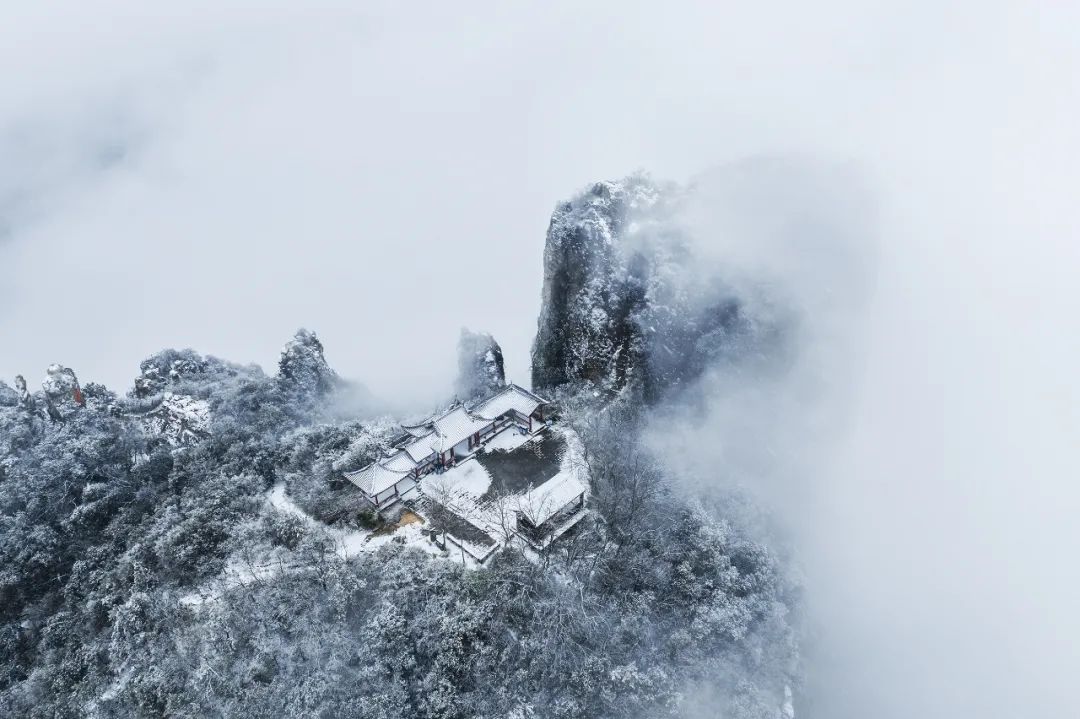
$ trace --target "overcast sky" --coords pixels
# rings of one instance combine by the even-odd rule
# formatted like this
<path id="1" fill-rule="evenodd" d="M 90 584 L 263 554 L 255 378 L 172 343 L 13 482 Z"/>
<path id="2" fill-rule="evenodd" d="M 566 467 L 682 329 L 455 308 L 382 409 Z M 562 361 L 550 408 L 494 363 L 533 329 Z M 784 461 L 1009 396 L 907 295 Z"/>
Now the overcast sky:
<path id="1" fill-rule="evenodd" d="M 808 579 L 826 639 L 813 679 L 833 717 L 1067 716 L 1078 664 L 1076 536 L 1080 318 L 1076 192 L 1080 184 L 1077 4 L 1064 2 L 726 3 L 539 3 L 535 4 L 355 3 L 352 9 L 289 3 L 19 3 L 3 0 L 0 31 L 0 378 L 25 374 L 34 386 L 52 361 L 75 367 L 81 379 L 127 389 L 141 359 L 164 346 L 183 347 L 272 368 L 281 347 L 299 325 L 318 331 L 337 370 L 404 404 L 445 396 L 455 365 L 453 348 L 460 326 L 491 331 L 505 347 L 509 376 L 525 383 L 540 294 L 544 233 L 553 205 L 587 183 L 640 169 L 678 182 L 748 156 L 796 154 L 852 166 L 872 193 L 878 223 L 860 334 L 841 378 L 849 420 L 802 499 Z"/>
<path id="2" fill-rule="evenodd" d="M 461 325 L 492 331 L 506 348 L 511 376 L 525 381 L 538 301 L 544 233 L 554 204 L 588 183 L 644 168 L 665 179 L 684 181 L 702 170 L 760 152 L 812 152 L 865 163 L 871 172 L 927 172 L 906 162 L 914 153 L 929 162 L 927 149 L 1004 105 L 993 83 L 1019 84 L 1001 50 L 1009 18 L 988 11 L 938 10 L 938 3 L 875 9 L 788 3 L 735 12 L 712 3 L 668 4 L 653 13 L 618 4 L 543 3 L 531 8 L 498 4 L 470 13 L 440 4 L 350 3 L 368 9 L 293 10 L 290 3 L 197 3 L 147 9 L 143 2 L 58 3 L 8 3 L 0 30 L 0 92 L 0 210 L 5 228 L 1 376 L 22 372 L 33 380 L 53 361 L 71 365 L 83 379 L 127 387 L 141 359 L 164 346 L 182 346 L 270 368 L 283 344 L 301 324 L 319 332 L 338 371 L 391 396 L 423 399 L 442 391 L 454 369 L 453 344 Z"/>

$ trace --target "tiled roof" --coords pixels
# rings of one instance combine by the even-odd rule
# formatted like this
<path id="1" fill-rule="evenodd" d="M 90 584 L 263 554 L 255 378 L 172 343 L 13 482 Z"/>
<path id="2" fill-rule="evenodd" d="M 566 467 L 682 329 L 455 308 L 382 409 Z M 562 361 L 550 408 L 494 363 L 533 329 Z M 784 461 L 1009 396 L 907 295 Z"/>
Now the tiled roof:
<path id="1" fill-rule="evenodd" d="M 527 416 L 548 401 L 516 385 L 511 384 L 470 411 L 460 403 L 438 416 L 416 425 L 401 425 L 412 439 L 388 457 L 376 461 L 360 470 L 345 473 L 346 478 L 371 495 L 375 495 L 393 486 L 434 453 L 448 450 L 491 425 L 494 419 L 511 410 L 515 410 Z"/>
<path id="2" fill-rule="evenodd" d="M 417 425 L 401 425 L 403 430 L 413 437 L 418 438 L 423 437 L 431 433 L 430 421 Z"/>
<path id="3" fill-rule="evenodd" d="M 464 406 L 460 405 L 447 413 L 435 419 L 433 423 L 440 442 L 439 451 L 445 451 L 465 440 L 472 435 L 491 425 L 492 421 L 484 417 L 479 417 L 468 411 Z"/>
<path id="4" fill-rule="evenodd" d="M 520 510 L 533 526 L 538 527 L 560 511 L 567 505 L 586 492 L 586 488 L 574 473 L 566 472 L 561 472 L 547 481 L 531 490 L 522 497 L 520 504 Z"/>
<path id="5" fill-rule="evenodd" d="M 429 431 L 428 434 L 416 439 L 403 447 L 404 450 L 414 462 L 418 463 L 424 460 L 436 452 L 438 447 L 438 438 L 433 431 Z"/>
<path id="6" fill-rule="evenodd" d="M 514 384 L 510 384 L 497 394 L 478 405 L 473 411 L 478 414 L 488 418 L 496 418 L 511 410 L 515 410 L 528 417 L 540 406 L 548 403 L 548 401 Z"/>
<path id="7" fill-rule="evenodd" d="M 390 488 L 406 477 L 412 470 L 414 465 L 404 453 L 399 452 L 389 458 L 375 462 L 357 471 L 344 473 L 346 478 L 370 495 L 374 496 Z"/>

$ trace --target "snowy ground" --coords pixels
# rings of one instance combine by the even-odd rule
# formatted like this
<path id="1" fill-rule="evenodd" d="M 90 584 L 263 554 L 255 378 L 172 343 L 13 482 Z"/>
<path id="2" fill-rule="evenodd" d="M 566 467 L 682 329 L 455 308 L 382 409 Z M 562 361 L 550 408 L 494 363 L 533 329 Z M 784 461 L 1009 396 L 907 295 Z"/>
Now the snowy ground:
<path id="1" fill-rule="evenodd" d="M 473 456 L 439 475 L 430 475 L 422 480 L 421 487 L 425 494 L 489 536 L 495 543 L 502 544 L 513 540 L 513 532 L 518 511 L 533 516 L 548 503 L 557 503 L 561 506 L 572 499 L 566 492 L 567 487 L 578 487 L 587 491 L 588 484 L 580 441 L 571 430 L 550 428 L 545 432 L 557 432 L 565 440 L 566 448 L 560 459 L 557 473 L 536 487 L 528 487 L 519 492 L 498 496 L 485 496 L 492 485 L 494 479 L 486 468 Z M 522 448 L 527 442 L 540 441 L 540 434 L 526 435 L 507 430 L 485 445 L 489 449 L 499 448 L 508 451 Z M 558 532 L 566 530 L 583 515 L 579 515 Z M 470 550 L 487 551 L 482 548 L 466 547 Z"/>
<path id="2" fill-rule="evenodd" d="M 152 435 L 157 434 L 162 436 L 175 448 L 196 442 L 209 435 L 209 429 L 211 414 L 209 403 L 205 400 L 166 392 L 157 407 L 141 415 L 140 419 L 147 433 Z"/>
<path id="3" fill-rule="evenodd" d="M 485 448 L 493 451 L 498 450 L 509 451 L 513 450 L 531 440 L 535 438 L 537 434 L 529 434 L 512 428 L 501 432 L 484 444 Z"/>
<path id="4" fill-rule="evenodd" d="M 453 493 L 464 493 L 477 498 L 484 495 L 491 486 L 492 478 L 482 465 L 474 458 L 469 458 L 451 469 L 439 475 L 431 475 L 422 480 L 425 493 L 434 495 L 438 489 L 444 489 Z"/>

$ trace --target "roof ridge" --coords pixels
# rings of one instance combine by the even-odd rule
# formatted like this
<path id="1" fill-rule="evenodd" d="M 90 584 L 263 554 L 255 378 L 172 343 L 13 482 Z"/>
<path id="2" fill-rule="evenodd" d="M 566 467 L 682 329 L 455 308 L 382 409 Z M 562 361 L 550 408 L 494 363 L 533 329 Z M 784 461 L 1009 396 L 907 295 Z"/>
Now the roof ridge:
<path id="1" fill-rule="evenodd" d="M 399 450 L 386 457 L 372 461 L 357 470 L 344 471 L 343 474 L 347 477 L 354 475 L 358 475 L 376 466 L 386 471 L 399 474 L 406 474 L 412 471 L 418 463 L 409 456 L 407 452 L 399 449 Z M 396 469 L 386 466 L 385 462 L 392 459 L 402 454 L 407 457 L 409 461 L 413 463 L 414 467 L 409 469 L 402 470 Z"/>
<path id="2" fill-rule="evenodd" d="M 523 387 L 513 382 L 507 382 L 507 388 L 514 388 L 545 404 L 550 403 L 550 401 Z"/>
<path id="3" fill-rule="evenodd" d="M 407 474 L 411 472 L 415 469 L 415 462 L 409 458 L 410 462 L 413 462 L 414 467 L 409 469 L 403 470 L 394 469 L 387 466 L 381 462 L 377 463 L 380 468 L 388 472 L 399 474 Z"/>

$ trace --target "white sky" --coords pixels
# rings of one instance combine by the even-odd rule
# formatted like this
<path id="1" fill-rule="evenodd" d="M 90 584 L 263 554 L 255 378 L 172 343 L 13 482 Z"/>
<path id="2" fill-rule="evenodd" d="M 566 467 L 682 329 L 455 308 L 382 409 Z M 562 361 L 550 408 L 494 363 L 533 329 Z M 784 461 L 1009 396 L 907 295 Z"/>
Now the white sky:
<path id="1" fill-rule="evenodd" d="M 273 367 L 279 349 L 299 325 L 318 331 L 333 366 L 390 399 L 419 404 L 447 394 L 459 326 L 491 331 L 504 346 L 510 377 L 525 382 L 539 299 L 544 231 L 553 205 L 587 183 L 644 168 L 675 181 L 756 153 L 795 153 L 851 163 L 872 185 L 882 226 L 874 290 L 851 384 L 851 426 L 807 500 L 803 530 L 823 621 L 836 630 L 817 679 L 833 717 L 1065 716 L 1077 668 L 1077 563 L 1062 550 L 1076 547 L 1078 404 L 1077 252 L 1079 8 L 1068 2 L 720 3 L 560 3 L 517 4 L 365 3 L 362 10 L 282 3 L 195 2 L 163 8 L 136 2 L 24 3 L 3 0 L 0 37 L 0 305 L 0 378 L 25 373 L 32 383 L 56 360 L 123 391 L 143 357 L 169 345 Z"/>

